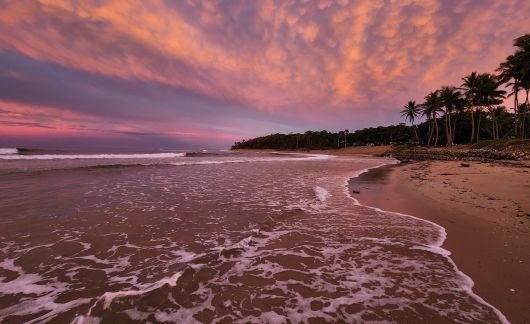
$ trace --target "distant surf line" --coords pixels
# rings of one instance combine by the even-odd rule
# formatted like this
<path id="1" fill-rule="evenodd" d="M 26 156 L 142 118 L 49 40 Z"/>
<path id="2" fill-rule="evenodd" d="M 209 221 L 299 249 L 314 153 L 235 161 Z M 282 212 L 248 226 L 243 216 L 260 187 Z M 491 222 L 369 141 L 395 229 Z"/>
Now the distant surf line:
<path id="1" fill-rule="evenodd" d="M 74 159 L 151 159 L 185 157 L 187 153 L 154 153 L 132 154 L 115 154 L 117 153 L 109 154 L 43 154 L 23 155 L 17 154 L 19 150 L 15 149 L 17 153 L 13 153 L 12 149 L 0 149 L 0 159 L 7 160 L 51 160 Z M 2 153 L 7 152 L 9 153 Z"/>

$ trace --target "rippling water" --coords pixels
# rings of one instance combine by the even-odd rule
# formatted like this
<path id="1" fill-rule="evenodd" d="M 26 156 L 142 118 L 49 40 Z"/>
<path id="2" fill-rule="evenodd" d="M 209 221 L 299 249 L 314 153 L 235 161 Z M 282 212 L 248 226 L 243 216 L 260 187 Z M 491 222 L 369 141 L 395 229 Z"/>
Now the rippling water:
<path id="1" fill-rule="evenodd" d="M 13 159 L 0 159 L 0 322 L 39 322 L 46 321 L 88 323 L 129 321 L 150 322 L 271 322 L 275 323 L 366 322 L 429 322 L 492 323 L 505 321 L 503 315 L 471 291 L 472 281 L 457 269 L 445 250 L 440 248 L 446 233 L 440 226 L 412 217 L 359 205 L 348 193 L 346 181 L 364 170 L 393 162 L 386 159 L 273 154 L 188 154 L 166 156 L 111 156 L 95 158 L 89 156 Z"/>

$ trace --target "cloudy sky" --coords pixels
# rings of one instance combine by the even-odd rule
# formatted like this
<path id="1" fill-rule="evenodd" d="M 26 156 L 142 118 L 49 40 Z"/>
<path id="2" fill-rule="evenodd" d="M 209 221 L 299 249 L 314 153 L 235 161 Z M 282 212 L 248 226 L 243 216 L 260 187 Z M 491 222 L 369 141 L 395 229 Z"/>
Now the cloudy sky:
<path id="1" fill-rule="evenodd" d="M 513 51 L 511 42 L 514 38 L 530 31 L 530 1 L 460 0 L 385 1 L 381 0 L 241 1 L 142 0 L 110 1 L 0 0 L 0 146 L 45 145 L 106 145 L 172 147 L 226 147 L 236 140 L 276 132 L 297 132 L 309 129 L 322 130 L 354 129 L 400 122 L 399 109 L 409 99 L 420 101 L 427 92 L 442 85 L 458 85 L 462 76 L 472 71 L 493 72 L 500 61 Z"/>

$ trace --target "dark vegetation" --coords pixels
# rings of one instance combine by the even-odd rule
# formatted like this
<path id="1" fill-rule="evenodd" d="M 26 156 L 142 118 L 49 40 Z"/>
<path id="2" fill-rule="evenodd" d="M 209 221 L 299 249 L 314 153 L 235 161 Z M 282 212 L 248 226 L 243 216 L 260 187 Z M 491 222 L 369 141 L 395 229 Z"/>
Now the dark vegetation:
<path id="1" fill-rule="evenodd" d="M 491 140 L 502 146 L 510 139 L 524 139 L 530 137 L 530 105 L 529 101 L 530 81 L 530 33 L 514 39 L 515 53 L 509 56 L 500 64 L 496 74 L 473 72 L 463 78 L 459 86 L 444 86 L 427 94 L 423 103 L 409 102 L 403 107 L 401 112 L 406 122 L 410 122 L 410 126 L 403 124 L 361 129 L 351 133 L 347 130 L 334 133 L 323 130 L 319 132 L 308 131 L 302 134 L 275 134 L 237 142 L 231 148 L 236 149 L 267 149 L 292 150 L 333 149 L 350 146 L 403 144 L 417 144 L 431 146 L 462 144 L 472 144 L 485 147 L 490 145 L 480 140 Z M 502 104 L 506 98 L 513 98 L 513 105 L 510 111 Z M 417 118 L 424 118 L 423 122 L 415 124 Z"/>
<path id="2" fill-rule="evenodd" d="M 323 130 L 319 132 L 308 131 L 304 133 L 278 134 L 273 134 L 248 140 L 237 142 L 231 147 L 234 149 L 263 149 L 296 150 L 335 149 L 347 146 L 384 145 L 403 143 L 408 143 L 412 137 L 413 131 L 412 127 L 401 124 L 394 126 L 379 127 L 362 129 L 351 133 L 344 131 L 334 133 Z"/>

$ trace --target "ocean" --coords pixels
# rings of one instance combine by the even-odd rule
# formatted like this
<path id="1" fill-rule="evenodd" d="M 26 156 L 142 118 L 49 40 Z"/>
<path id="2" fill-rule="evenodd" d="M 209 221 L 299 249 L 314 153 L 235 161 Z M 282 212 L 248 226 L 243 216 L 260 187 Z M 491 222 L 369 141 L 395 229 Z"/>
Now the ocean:
<path id="1" fill-rule="evenodd" d="M 183 152 L 178 151 L 94 153 L 66 151 L 18 151 L 14 149 L 0 149 L 0 322 L 114 323 L 118 322 L 225 323 L 324 323 L 329 322 L 428 323 L 507 323 L 502 314 L 472 291 L 473 281 L 458 269 L 442 245 L 446 235 L 444 228 L 428 221 L 359 204 L 348 185 L 349 180 L 370 169 L 397 162 L 386 158 L 333 156 L 321 154 L 250 153 L 214 151 Z"/>

